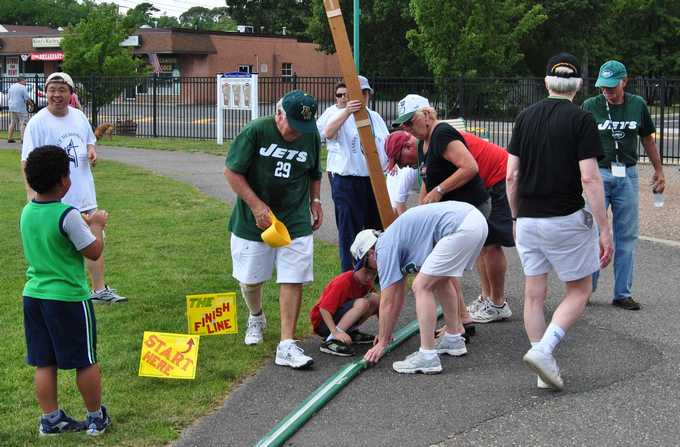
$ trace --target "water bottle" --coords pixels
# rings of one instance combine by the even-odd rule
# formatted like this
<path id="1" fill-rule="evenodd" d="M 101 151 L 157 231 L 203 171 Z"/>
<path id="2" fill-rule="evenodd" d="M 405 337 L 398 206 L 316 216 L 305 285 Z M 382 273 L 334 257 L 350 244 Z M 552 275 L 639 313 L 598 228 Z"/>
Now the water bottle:
<path id="1" fill-rule="evenodd" d="M 654 207 L 659 208 L 663 207 L 664 203 L 664 198 L 663 193 L 659 192 L 658 192 L 654 189 L 653 188 Z"/>

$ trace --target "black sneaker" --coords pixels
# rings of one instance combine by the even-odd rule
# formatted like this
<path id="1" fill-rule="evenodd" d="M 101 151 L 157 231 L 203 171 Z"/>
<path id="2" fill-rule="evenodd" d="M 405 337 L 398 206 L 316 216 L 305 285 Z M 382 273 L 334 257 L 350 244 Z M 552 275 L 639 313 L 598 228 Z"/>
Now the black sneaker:
<path id="1" fill-rule="evenodd" d="M 13 139 L 8 139 L 8 141 L 6 142 L 10 143 L 14 143 L 17 141 Z"/>
<path id="2" fill-rule="evenodd" d="M 104 433 L 106 429 L 111 425 L 111 420 L 108 414 L 106 407 L 102 405 L 101 408 L 102 413 L 102 417 L 91 417 L 88 415 L 85 422 L 87 429 L 86 434 L 92 436 L 98 436 Z"/>
<path id="3" fill-rule="evenodd" d="M 373 344 L 375 336 L 373 335 L 364 333 L 358 330 L 355 330 L 348 333 L 352 339 L 352 343 L 357 344 Z"/>
<path id="4" fill-rule="evenodd" d="M 80 431 L 85 430 L 86 427 L 83 421 L 77 421 L 65 414 L 64 410 L 59 410 L 60 414 L 59 418 L 55 423 L 50 423 L 48 419 L 44 417 L 40 417 L 39 430 L 39 436 L 54 436 L 62 433 Z"/>
<path id="5" fill-rule="evenodd" d="M 619 307 L 626 310 L 640 310 L 642 306 L 631 297 L 626 298 L 613 300 L 612 305 Z"/>
<path id="6" fill-rule="evenodd" d="M 325 341 L 321 344 L 320 349 L 321 352 L 333 355 L 345 357 L 354 355 L 354 351 L 351 347 L 339 340 L 335 339 L 330 339 L 332 340 Z"/>

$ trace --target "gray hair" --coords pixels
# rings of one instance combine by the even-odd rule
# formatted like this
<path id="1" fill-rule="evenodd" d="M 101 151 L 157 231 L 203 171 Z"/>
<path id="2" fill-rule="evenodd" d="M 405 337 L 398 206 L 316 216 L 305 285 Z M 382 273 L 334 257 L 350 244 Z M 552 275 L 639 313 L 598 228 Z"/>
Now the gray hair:
<path id="1" fill-rule="evenodd" d="M 282 102 L 283 104 L 283 98 L 281 98 L 276 104 L 276 112 L 282 114 L 283 118 L 286 118 L 286 112 L 283 107 Z"/>
<path id="2" fill-rule="evenodd" d="M 560 94 L 570 94 L 578 92 L 581 89 L 583 80 L 579 77 L 573 77 L 545 76 L 545 83 L 548 90 Z M 571 68 L 562 66 L 555 69 L 556 74 L 571 74 L 574 72 Z"/>

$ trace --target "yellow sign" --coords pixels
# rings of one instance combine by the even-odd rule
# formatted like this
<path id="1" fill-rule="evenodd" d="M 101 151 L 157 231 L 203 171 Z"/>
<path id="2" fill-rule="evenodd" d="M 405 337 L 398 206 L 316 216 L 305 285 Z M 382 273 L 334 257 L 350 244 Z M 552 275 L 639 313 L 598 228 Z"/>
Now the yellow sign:
<path id="1" fill-rule="evenodd" d="M 139 376 L 176 379 L 194 379 L 195 377 L 200 336 L 193 335 L 153 332 L 145 331 L 141 351 L 139 371 Z"/>
<path id="2" fill-rule="evenodd" d="M 202 335 L 217 335 L 238 333 L 238 328 L 236 308 L 236 295 L 233 291 L 228 293 L 221 293 L 190 295 L 186 295 L 187 305 L 188 333 Z"/>

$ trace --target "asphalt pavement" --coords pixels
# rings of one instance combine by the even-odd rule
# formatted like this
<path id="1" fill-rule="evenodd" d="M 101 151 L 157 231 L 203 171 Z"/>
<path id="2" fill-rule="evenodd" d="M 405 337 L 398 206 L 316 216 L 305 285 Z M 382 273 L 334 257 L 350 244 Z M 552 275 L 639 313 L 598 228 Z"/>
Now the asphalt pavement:
<path id="1" fill-rule="evenodd" d="M 395 374 L 390 365 L 418 348 L 418 336 L 414 336 L 372 368 L 362 373 L 310 420 L 285 444 L 291 446 L 408 446 L 529 445 L 668 446 L 680 444 L 680 366 L 680 327 L 677 323 L 678 282 L 680 267 L 680 244 L 639 241 L 634 292 L 644 308 L 639 312 L 624 311 L 610 305 L 612 268 L 606 269 L 584 317 L 570 330 L 556 352 L 565 382 L 565 390 L 559 393 L 536 389 L 536 378 L 520 361 L 529 346 L 522 325 L 522 302 L 523 277 L 515 250 L 508 250 L 507 297 L 514 315 L 508 321 L 478 326 L 467 355 L 461 358 L 443 357 L 443 374 L 430 376 Z M 304 372 L 276 366 L 271 358 L 255 375 L 247 378 L 228 395 L 221 407 L 201 418 L 184 431 L 174 446 L 247 446 L 255 444 L 306 397 L 349 360 L 319 353 L 319 339 L 311 338 L 301 344 L 315 359 L 315 368 Z M 200 191 L 229 203 L 235 198 L 223 178 L 223 158 L 212 155 L 99 147 L 99 157 L 137 166 L 195 185 Z M 326 222 L 314 237 L 331 242 L 337 241 L 328 183 L 325 177 L 321 189 Z M 550 313 L 559 301 L 564 287 L 552 276 L 546 308 Z M 467 302 L 478 295 L 478 276 L 472 271 L 462 281 Z M 408 298 L 400 322 L 405 323 L 415 318 L 413 298 Z M 676 169 L 668 169 L 666 175 L 680 175 Z M 365 327 L 375 331 L 375 322 Z M 277 336 L 269 329 L 266 336 Z M 676 220 L 667 225 L 680 225 Z"/>

